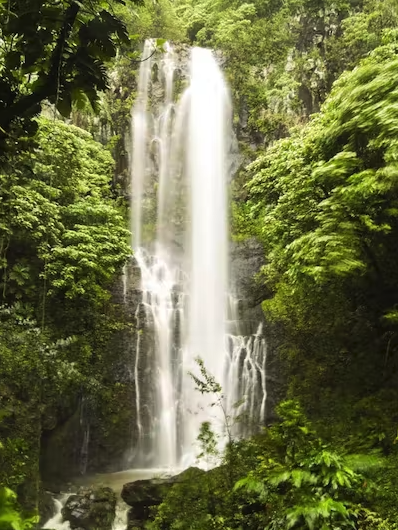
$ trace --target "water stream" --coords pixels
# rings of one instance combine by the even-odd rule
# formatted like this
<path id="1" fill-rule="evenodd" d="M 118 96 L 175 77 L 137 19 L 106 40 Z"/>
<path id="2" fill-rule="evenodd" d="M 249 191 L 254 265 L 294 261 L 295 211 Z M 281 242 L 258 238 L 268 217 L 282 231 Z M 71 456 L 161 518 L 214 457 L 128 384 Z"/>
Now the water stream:
<path id="1" fill-rule="evenodd" d="M 53 498 L 54 504 L 54 516 L 49 519 L 42 527 L 43 529 L 56 530 L 70 530 L 70 525 L 68 521 L 64 521 L 62 515 L 62 509 L 68 498 L 69 498 L 70 494 L 64 494 L 57 498 Z"/>
<path id="2" fill-rule="evenodd" d="M 160 477 L 164 475 L 164 470 L 160 469 L 132 469 L 119 472 L 89 475 L 79 477 L 74 480 L 73 488 L 77 490 L 80 488 L 96 489 L 94 488 L 104 486 L 112 488 L 117 496 L 117 503 L 115 513 L 115 519 L 112 526 L 112 530 L 126 530 L 128 513 L 130 507 L 121 499 L 120 495 L 124 484 L 137 480 L 148 479 L 155 477 Z M 42 527 L 43 530 L 70 530 L 70 525 L 68 521 L 64 521 L 62 515 L 62 509 L 68 499 L 74 493 L 65 493 L 53 497 L 54 507 L 54 514 Z"/>

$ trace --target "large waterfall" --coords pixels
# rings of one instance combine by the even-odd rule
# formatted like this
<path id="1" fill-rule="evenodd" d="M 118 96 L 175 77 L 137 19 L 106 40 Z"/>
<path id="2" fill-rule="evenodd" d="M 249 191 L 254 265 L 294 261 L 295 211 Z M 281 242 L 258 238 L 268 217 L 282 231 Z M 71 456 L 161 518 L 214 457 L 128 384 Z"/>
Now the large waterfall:
<path id="1" fill-rule="evenodd" d="M 132 115 L 131 208 L 133 253 L 141 276 L 141 300 L 135 311 L 136 343 L 132 369 L 135 383 L 135 414 L 136 420 L 133 457 L 134 465 L 149 467 L 175 467 L 192 463 L 198 451 L 194 444 L 203 421 L 210 421 L 220 440 L 224 437 L 225 418 L 219 407 L 211 407 L 215 396 L 199 394 L 188 372 L 197 373 L 196 357 L 203 359 L 205 368 L 223 386 L 223 409 L 231 418 L 241 414 L 243 420 L 232 429 L 235 434 L 247 434 L 263 423 L 265 414 L 265 340 L 260 326 L 257 332 L 244 335 L 239 329 L 239 317 L 234 309 L 236 303 L 229 293 L 228 260 L 228 229 L 227 192 L 229 175 L 228 150 L 233 135 L 231 122 L 232 116 L 229 94 L 223 75 L 212 52 L 201 48 L 191 49 L 188 72 L 181 76 L 177 55 L 167 43 L 160 59 L 152 57 L 152 41 L 146 41 L 138 81 L 138 92 Z M 239 407 L 233 405 L 241 399 Z"/>

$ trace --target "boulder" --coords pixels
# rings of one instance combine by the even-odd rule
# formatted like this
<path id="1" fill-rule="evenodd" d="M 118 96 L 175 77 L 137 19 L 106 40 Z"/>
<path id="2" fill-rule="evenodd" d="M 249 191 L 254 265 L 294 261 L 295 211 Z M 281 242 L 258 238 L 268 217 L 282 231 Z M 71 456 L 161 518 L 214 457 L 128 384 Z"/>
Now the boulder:
<path id="1" fill-rule="evenodd" d="M 151 508 L 160 504 L 166 496 L 168 492 L 175 482 L 175 477 L 171 477 L 169 478 L 159 478 L 139 480 L 125 484 L 122 490 L 121 497 L 128 505 L 132 507 L 132 515 L 131 520 L 143 521 L 148 519 L 150 514 Z"/>
<path id="2" fill-rule="evenodd" d="M 131 508 L 128 515 L 129 523 L 128 528 L 130 529 L 142 527 L 142 522 L 150 519 L 151 512 L 152 508 L 161 504 L 166 497 L 172 487 L 178 482 L 182 482 L 186 480 L 195 480 L 199 475 L 203 475 L 206 471 L 192 467 L 175 476 L 164 478 L 158 478 L 139 480 L 125 484 L 122 490 L 121 497 Z"/>
<path id="3" fill-rule="evenodd" d="M 89 491 L 80 493 L 70 496 L 62 510 L 63 519 L 69 522 L 72 530 L 111 530 L 113 521 L 115 520 L 116 495 L 110 487 L 101 487 Z"/>

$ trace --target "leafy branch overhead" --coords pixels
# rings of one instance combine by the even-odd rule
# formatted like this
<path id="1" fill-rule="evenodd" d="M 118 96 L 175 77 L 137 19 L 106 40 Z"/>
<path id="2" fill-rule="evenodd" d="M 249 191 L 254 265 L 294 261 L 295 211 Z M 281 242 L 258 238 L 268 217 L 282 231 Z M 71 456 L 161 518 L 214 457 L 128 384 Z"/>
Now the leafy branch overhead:
<path id="1" fill-rule="evenodd" d="M 40 112 L 42 101 L 47 100 L 54 104 L 62 115 L 67 116 L 70 112 L 73 101 L 81 99 L 83 93 L 94 108 L 98 103 L 98 91 L 107 89 L 106 62 L 116 55 L 118 45 L 129 43 L 128 33 L 123 21 L 113 14 L 111 3 L 103 0 L 61 0 L 57 2 L 42 0 L 0 0 L 0 18 L 3 22 L 0 27 L 0 137 L 8 135 L 14 126 L 20 126 L 24 134 L 33 134 L 38 126 L 30 119 Z M 124 0 L 115 0 L 112 2 L 124 4 Z"/>

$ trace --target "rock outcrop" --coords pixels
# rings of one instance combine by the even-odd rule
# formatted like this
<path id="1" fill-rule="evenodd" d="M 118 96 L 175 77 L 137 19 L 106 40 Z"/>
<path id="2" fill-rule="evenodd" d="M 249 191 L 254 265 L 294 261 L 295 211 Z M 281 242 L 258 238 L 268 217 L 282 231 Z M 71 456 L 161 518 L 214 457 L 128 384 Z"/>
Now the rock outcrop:
<path id="1" fill-rule="evenodd" d="M 101 487 L 86 492 L 73 495 L 69 497 L 62 510 L 62 515 L 64 520 L 69 522 L 72 530 L 111 530 L 113 522 L 115 518 L 116 500 L 116 495 L 112 489 L 108 487 Z"/>
<path id="2" fill-rule="evenodd" d="M 145 522 L 150 520 L 152 510 L 163 502 L 173 486 L 178 483 L 195 480 L 206 472 L 198 468 L 192 467 L 175 476 L 164 478 L 158 478 L 139 480 L 124 484 L 122 491 L 121 496 L 125 503 L 131 507 L 128 516 L 128 530 L 144 528 Z"/>
<path id="3" fill-rule="evenodd" d="M 132 518 L 138 520 L 148 520 L 152 508 L 159 505 L 166 496 L 170 489 L 175 483 L 176 479 L 174 476 L 169 478 L 159 478 L 139 480 L 125 484 L 123 487 L 121 495 L 125 503 L 132 507 L 131 514 Z"/>

